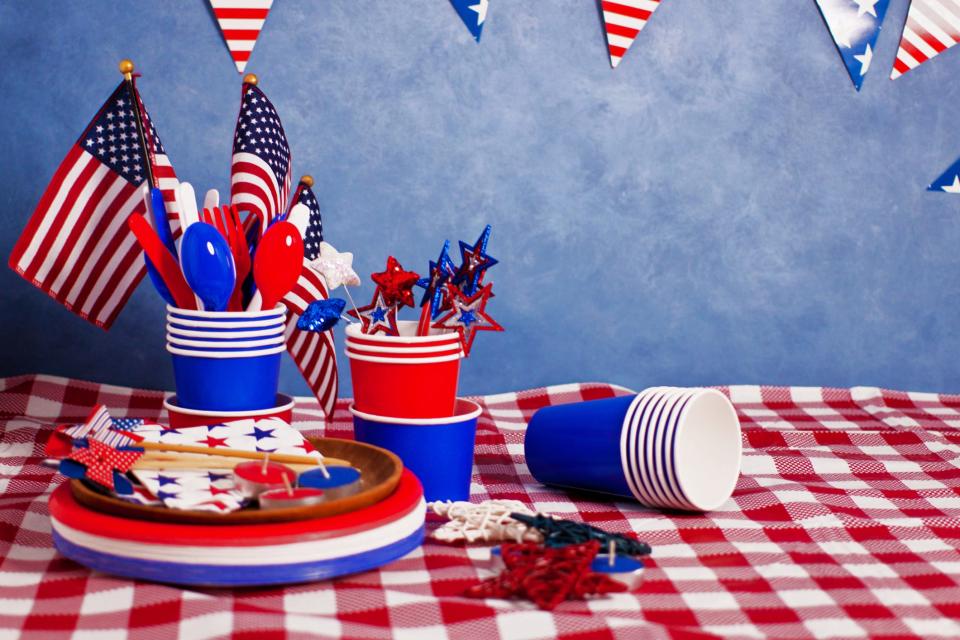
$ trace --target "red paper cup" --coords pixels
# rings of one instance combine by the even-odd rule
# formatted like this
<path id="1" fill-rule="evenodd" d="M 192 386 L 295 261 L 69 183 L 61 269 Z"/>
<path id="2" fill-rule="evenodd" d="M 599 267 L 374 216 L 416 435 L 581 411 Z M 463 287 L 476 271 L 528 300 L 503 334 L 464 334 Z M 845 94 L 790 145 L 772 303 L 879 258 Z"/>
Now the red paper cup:
<path id="1" fill-rule="evenodd" d="M 164 408 L 168 411 L 170 426 L 174 428 L 181 428 L 197 426 L 203 426 L 244 419 L 280 418 L 289 424 L 292 422 L 292 415 L 294 400 L 291 396 L 283 394 L 277 394 L 274 407 L 264 409 L 245 411 L 209 411 L 185 408 L 178 406 L 176 394 L 164 400 Z"/>
<path id="2" fill-rule="evenodd" d="M 366 413 L 401 418 L 443 418 L 453 416 L 456 400 L 461 353 L 459 349 L 447 355 L 431 357 L 388 357 L 358 353 L 347 349 L 353 383 L 355 409 Z"/>
<path id="3" fill-rule="evenodd" d="M 374 348 L 404 349 L 442 345 L 451 345 L 459 343 L 459 333 L 450 331 L 423 336 L 416 336 L 418 322 L 412 321 L 397 321 L 399 336 L 390 336 L 382 334 L 367 335 L 362 333 L 360 325 L 356 323 L 348 325 L 345 329 L 348 343 L 358 346 Z"/>

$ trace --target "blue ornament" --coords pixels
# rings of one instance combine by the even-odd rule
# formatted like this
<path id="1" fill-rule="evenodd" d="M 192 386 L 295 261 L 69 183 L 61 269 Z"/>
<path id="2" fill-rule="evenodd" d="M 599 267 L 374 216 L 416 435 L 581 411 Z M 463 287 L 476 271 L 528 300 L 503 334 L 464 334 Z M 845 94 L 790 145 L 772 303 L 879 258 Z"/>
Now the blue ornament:
<path id="1" fill-rule="evenodd" d="M 431 307 L 431 318 L 435 319 L 444 310 L 444 285 L 456 275 L 456 267 L 448 253 L 450 245 L 450 241 L 445 241 L 437 261 L 429 261 L 428 277 L 422 278 L 417 281 L 417 285 L 425 289 L 420 305 L 422 308 L 429 300 Z"/>
<path id="2" fill-rule="evenodd" d="M 323 332 L 333 328 L 338 322 L 344 310 L 346 303 L 345 299 L 335 298 L 313 301 L 301 315 L 297 323 L 298 329 L 315 332 Z"/>

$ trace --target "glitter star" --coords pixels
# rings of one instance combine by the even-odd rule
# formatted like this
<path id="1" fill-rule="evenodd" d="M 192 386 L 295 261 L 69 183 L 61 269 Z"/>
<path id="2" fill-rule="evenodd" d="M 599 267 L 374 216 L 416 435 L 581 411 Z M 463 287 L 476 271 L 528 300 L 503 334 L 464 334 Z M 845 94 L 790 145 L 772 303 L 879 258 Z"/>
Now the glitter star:
<path id="1" fill-rule="evenodd" d="M 387 262 L 385 271 L 371 274 L 371 278 L 378 286 L 381 291 L 386 304 L 414 307 L 414 298 L 412 289 L 419 279 L 419 274 L 404 270 L 402 266 L 393 256 L 389 256 Z"/>

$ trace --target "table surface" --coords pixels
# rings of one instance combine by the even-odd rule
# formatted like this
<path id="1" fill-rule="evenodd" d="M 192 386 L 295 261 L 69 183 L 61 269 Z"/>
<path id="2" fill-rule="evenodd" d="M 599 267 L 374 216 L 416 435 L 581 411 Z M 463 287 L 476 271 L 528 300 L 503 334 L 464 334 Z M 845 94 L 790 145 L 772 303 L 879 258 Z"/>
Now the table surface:
<path id="1" fill-rule="evenodd" d="M 48 424 L 82 421 L 93 404 L 105 403 L 116 416 L 162 419 L 163 394 L 47 376 L 0 378 L 0 638 L 70 636 L 78 638 L 217 637 L 495 638 L 794 637 L 960 637 L 960 554 L 956 551 L 960 531 L 960 396 L 885 391 L 875 388 L 832 389 L 740 386 L 722 389 L 736 404 L 744 431 L 744 469 L 732 500 L 708 515 L 656 512 L 632 503 L 575 496 L 536 484 L 523 464 L 522 443 L 526 420 L 540 406 L 630 393 L 625 389 L 602 384 L 574 384 L 482 397 L 471 499 L 507 498 L 520 500 L 537 510 L 623 532 L 633 530 L 655 547 L 639 591 L 585 602 L 566 602 L 549 614 L 520 602 L 461 598 L 463 589 L 485 576 L 486 546 L 458 547 L 428 541 L 417 551 L 378 570 L 326 582 L 271 589 L 199 590 L 136 582 L 94 573 L 58 555 L 51 545 L 47 501 L 50 491 L 64 479 L 40 464 Z M 322 413 L 312 399 L 297 399 L 294 423 L 307 434 L 352 437 L 346 399 L 338 402 L 333 424 L 323 432 Z"/>

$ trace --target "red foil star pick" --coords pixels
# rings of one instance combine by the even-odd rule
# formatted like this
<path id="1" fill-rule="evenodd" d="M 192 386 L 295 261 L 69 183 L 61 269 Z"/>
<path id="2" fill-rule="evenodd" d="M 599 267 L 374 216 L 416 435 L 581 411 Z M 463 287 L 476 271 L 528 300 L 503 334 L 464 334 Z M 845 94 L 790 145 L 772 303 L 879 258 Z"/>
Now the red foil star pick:
<path id="1" fill-rule="evenodd" d="M 382 292 L 384 300 L 387 305 L 414 306 L 413 288 L 419 279 L 419 274 L 411 271 L 405 271 L 400 264 L 393 256 L 388 256 L 385 272 L 372 273 L 371 277 Z"/>
<path id="2" fill-rule="evenodd" d="M 547 548 L 535 543 L 505 544 L 500 547 L 506 568 L 498 575 L 468 588 L 464 595 L 479 598 L 524 598 L 534 602 L 540 609 L 551 610 L 567 599 L 584 599 L 589 595 L 597 595 L 628 590 L 625 584 L 616 581 L 606 575 L 590 572 L 590 566 L 600 547 L 597 541 L 557 548 Z"/>

